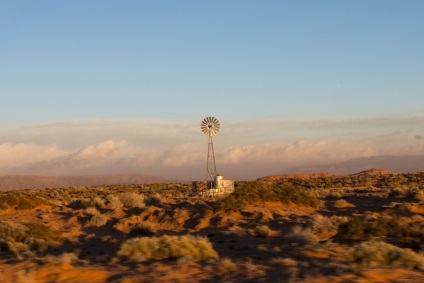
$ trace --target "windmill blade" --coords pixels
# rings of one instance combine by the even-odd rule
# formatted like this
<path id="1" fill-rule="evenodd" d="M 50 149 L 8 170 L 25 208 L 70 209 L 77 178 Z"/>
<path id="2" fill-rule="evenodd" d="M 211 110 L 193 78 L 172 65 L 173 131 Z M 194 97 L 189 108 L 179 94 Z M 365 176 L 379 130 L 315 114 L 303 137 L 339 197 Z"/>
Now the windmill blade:
<path id="1" fill-rule="evenodd" d="M 208 116 L 210 117 L 206 117 L 201 123 L 201 129 L 204 134 L 210 136 L 210 137 L 218 133 L 218 132 L 220 128 L 220 124 L 218 120 L 214 117 Z"/>

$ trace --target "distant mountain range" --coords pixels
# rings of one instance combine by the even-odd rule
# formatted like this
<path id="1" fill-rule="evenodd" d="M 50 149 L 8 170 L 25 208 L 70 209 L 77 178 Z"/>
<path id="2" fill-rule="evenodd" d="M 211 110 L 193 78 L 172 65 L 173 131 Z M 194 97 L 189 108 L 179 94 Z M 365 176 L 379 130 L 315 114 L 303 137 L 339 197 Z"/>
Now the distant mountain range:
<path id="1" fill-rule="evenodd" d="M 115 175 L 100 175 L 78 176 L 40 176 L 28 175 L 0 176 L 0 190 L 25 189 L 32 189 L 70 187 L 86 186 L 107 185 L 136 184 L 163 183 L 181 182 L 181 180 L 165 178 L 163 177 L 138 174 L 117 174 Z M 327 173 L 323 175 L 348 175 L 372 169 L 384 169 L 395 173 L 424 172 L 424 155 L 409 155 L 407 156 L 380 156 L 352 159 L 344 162 L 322 165 L 301 166 L 283 169 L 280 173 L 276 172 L 278 174 L 305 174 Z M 240 166 L 241 170 L 245 167 Z M 322 174 L 316 175 L 321 177 Z M 273 177 L 269 175 L 267 178 Z"/>
<path id="2" fill-rule="evenodd" d="M 326 172 L 337 175 L 348 175 L 375 168 L 388 170 L 394 172 L 400 173 L 419 172 L 424 172 L 424 155 L 408 155 L 406 156 L 379 156 L 359 158 L 352 159 L 344 162 L 322 165 L 301 166 L 284 169 L 282 173 L 299 174 L 309 174 Z"/>
<path id="3" fill-rule="evenodd" d="M 72 187 L 85 186 L 108 185 L 135 184 L 162 183 L 180 182 L 177 180 L 154 176 L 150 176 L 138 174 L 119 174 L 117 175 L 104 175 L 82 176 L 42 176 L 26 175 L 4 176 L 0 176 L 0 190 L 25 189 L 36 189 L 49 188 Z"/>

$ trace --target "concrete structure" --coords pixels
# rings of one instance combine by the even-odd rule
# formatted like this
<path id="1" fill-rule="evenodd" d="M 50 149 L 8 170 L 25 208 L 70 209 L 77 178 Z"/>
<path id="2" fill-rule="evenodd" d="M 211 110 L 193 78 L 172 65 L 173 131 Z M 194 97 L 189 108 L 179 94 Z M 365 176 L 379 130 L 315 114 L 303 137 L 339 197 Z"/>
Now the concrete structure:
<path id="1" fill-rule="evenodd" d="M 209 195 L 213 196 L 216 195 L 229 194 L 234 192 L 234 181 L 232 180 L 224 180 L 222 175 L 216 175 L 213 181 L 193 181 L 192 183 L 192 187 L 193 195 Z"/>

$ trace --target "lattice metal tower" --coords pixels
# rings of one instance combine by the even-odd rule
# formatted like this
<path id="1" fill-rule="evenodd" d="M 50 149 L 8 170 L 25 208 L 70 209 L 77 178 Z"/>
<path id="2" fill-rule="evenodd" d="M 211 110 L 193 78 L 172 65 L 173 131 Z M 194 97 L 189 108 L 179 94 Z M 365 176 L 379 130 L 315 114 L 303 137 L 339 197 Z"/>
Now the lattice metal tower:
<path id="1" fill-rule="evenodd" d="M 210 180 L 214 180 L 217 175 L 214 152 L 213 143 L 212 137 L 216 134 L 217 134 L 220 128 L 220 124 L 218 120 L 216 118 L 212 117 L 206 117 L 201 123 L 201 129 L 204 134 L 208 136 L 208 151 L 206 169 L 206 181 Z"/>

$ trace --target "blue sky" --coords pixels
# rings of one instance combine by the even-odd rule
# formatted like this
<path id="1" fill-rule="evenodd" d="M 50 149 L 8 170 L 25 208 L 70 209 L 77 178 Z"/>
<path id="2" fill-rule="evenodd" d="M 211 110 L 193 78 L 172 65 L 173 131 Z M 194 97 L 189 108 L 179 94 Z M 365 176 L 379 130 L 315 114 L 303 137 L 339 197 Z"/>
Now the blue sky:
<path id="1" fill-rule="evenodd" d="M 382 136 L 398 132 L 410 132 L 396 140 L 397 154 L 420 152 L 422 144 L 415 136 L 424 136 L 424 131 L 420 123 L 408 123 L 423 118 L 424 51 L 424 1 L 381 1 L 247 1 L 7 1 L 0 1 L 0 145 L 4 145 L 4 155 L 14 151 L 19 144 L 39 147 L 41 161 L 43 151 L 55 147 L 58 151 L 54 158 L 106 142 L 125 142 L 168 152 L 184 144 L 184 136 L 177 139 L 178 134 L 167 127 L 195 129 L 205 116 L 212 115 L 220 119 L 227 136 L 222 138 L 223 152 L 248 145 L 262 146 L 269 144 L 305 142 L 372 143 L 372 149 L 353 153 L 349 157 L 385 153 Z M 256 125 L 242 129 L 246 134 L 243 139 L 229 137 L 241 125 Z M 100 134 L 96 138 L 86 132 L 95 123 Z M 117 134 L 115 124 L 126 122 L 127 131 Z M 144 124 L 164 125 L 162 134 Z M 134 138 L 135 125 L 130 123 L 136 123 L 144 133 Z M 69 123 L 76 123 L 81 132 L 70 131 Z M 331 125 L 323 132 L 317 124 Z M 30 127 L 32 135 L 19 133 Z M 363 127 L 364 121 L 372 121 L 371 126 Z M 162 139 L 179 141 L 165 144 Z M 384 125 L 387 119 L 395 122 Z M 135 149 L 130 155 L 139 155 Z"/>

